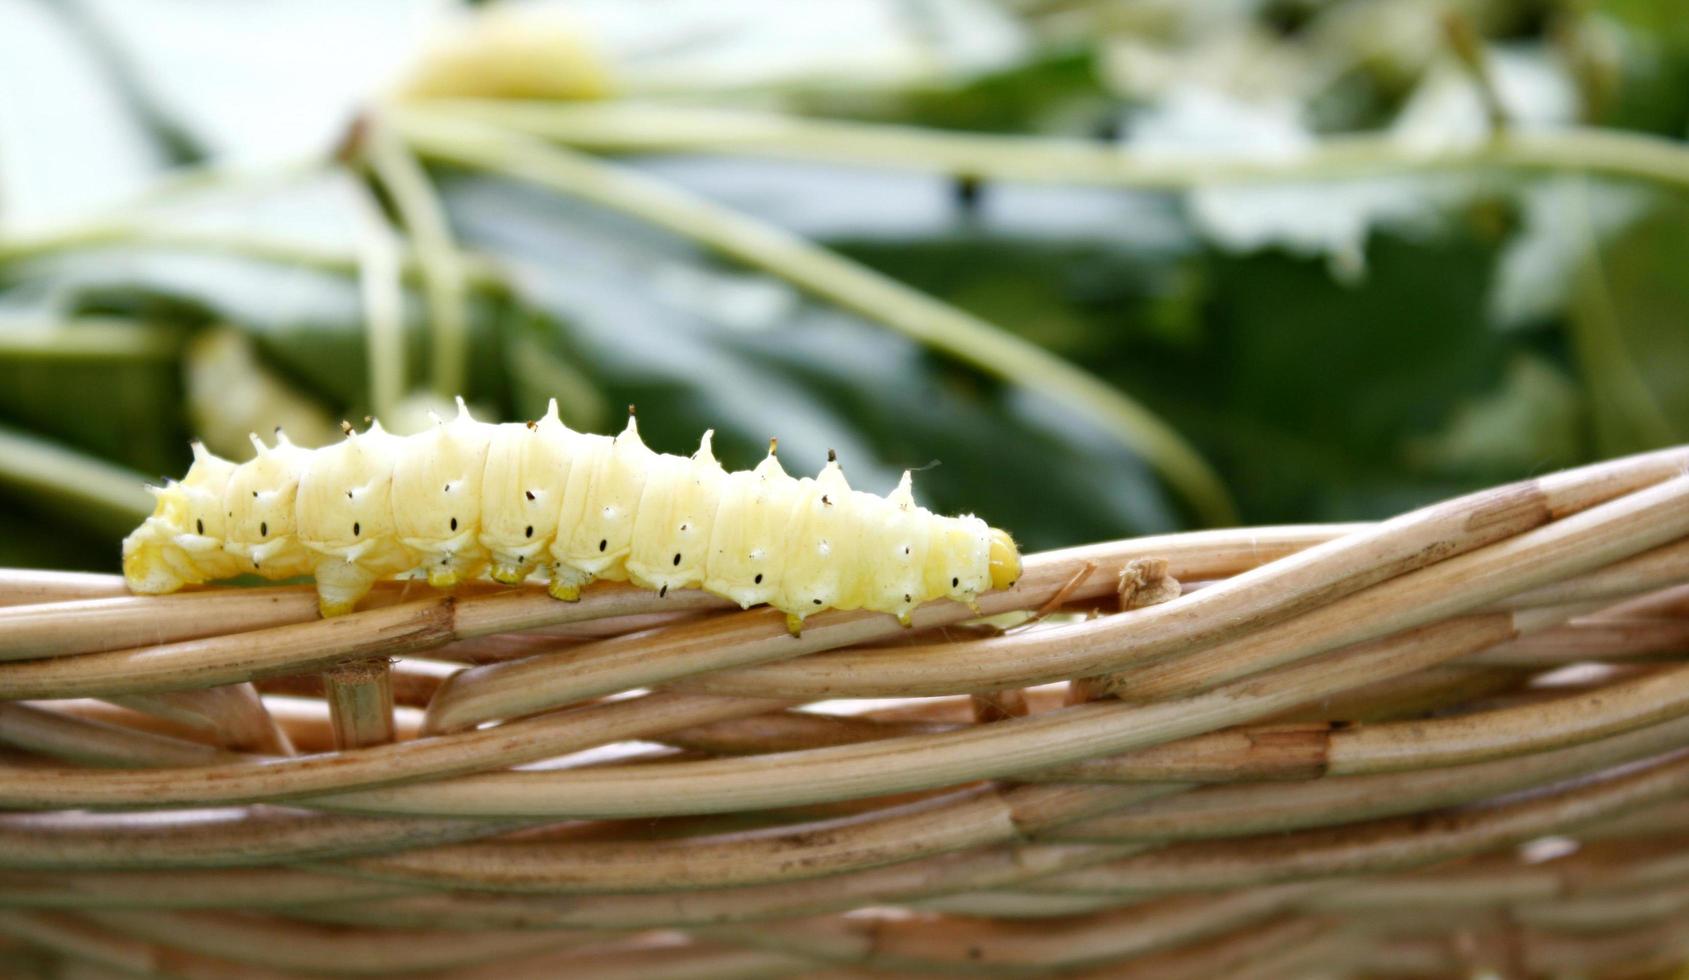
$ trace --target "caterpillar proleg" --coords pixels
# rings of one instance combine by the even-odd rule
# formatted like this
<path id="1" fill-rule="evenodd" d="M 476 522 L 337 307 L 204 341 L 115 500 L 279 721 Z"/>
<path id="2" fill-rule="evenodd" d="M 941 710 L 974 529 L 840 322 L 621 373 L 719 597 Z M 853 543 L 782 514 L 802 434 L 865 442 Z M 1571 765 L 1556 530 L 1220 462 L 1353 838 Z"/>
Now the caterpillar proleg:
<path id="1" fill-rule="evenodd" d="M 238 466 L 194 444 L 194 462 L 184 478 L 153 489 L 156 511 L 123 541 L 123 571 L 132 592 L 159 593 L 248 572 L 271 579 L 314 575 L 323 616 L 347 613 L 378 579 L 418 575 L 441 589 L 484 573 L 512 584 L 543 571 L 553 597 L 572 601 L 593 580 L 623 580 L 665 594 L 671 589 L 702 588 L 747 607 L 765 603 L 784 612 L 794 633 L 808 616 L 826 609 L 867 609 L 896 615 L 906 624 L 917 605 L 942 597 L 969 604 L 983 591 L 1011 586 L 1021 571 L 1013 538 L 973 516 L 938 516 L 914 504 L 909 473 L 887 498 L 851 489 L 833 455 L 815 478 L 793 478 L 783 471 L 774 450 L 753 470 L 729 473 L 714 459 L 709 431 L 690 458 L 656 453 L 642 443 L 632 411 L 625 429 L 614 437 L 573 432 L 559 420 L 555 402 L 538 422 L 493 424 L 474 421 L 460 397 L 458 415 L 414 436 L 394 436 L 375 423 L 332 446 L 310 451 L 293 445 L 278 431 L 274 446 L 252 437 L 258 456 Z"/>

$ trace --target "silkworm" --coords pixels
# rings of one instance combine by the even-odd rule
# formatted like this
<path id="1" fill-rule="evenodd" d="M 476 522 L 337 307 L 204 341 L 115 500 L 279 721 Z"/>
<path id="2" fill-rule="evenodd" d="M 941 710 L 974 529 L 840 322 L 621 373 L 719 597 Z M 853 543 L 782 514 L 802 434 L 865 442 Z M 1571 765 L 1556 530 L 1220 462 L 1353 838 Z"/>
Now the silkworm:
<path id="1" fill-rule="evenodd" d="M 670 589 L 700 588 L 748 607 L 764 603 L 784 612 L 794 633 L 808 616 L 826 609 L 867 609 L 895 615 L 907 625 L 916 606 L 942 597 L 969 604 L 985 590 L 1011 586 L 1020 574 L 1019 554 L 1011 536 L 973 516 L 945 517 L 915 505 L 909 473 L 886 498 L 851 489 L 833 454 L 815 478 L 792 478 L 780 467 L 775 446 L 753 470 L 728 473 L 712 455 L 710 431 L 690 458 L 656 453 L 642 443 L 633 414 L 617 437 L 574 432 L 559 420 L 555 403 L 538 422 L 493 424 L 474 421 L 460 398 L 458 415 L 414 436 L 394 436 L 375 423 L 361 433 L 346 424 L 344 441 L 314 451 L 297 447 L 278 431 L 274 446 L 252 435 L 257 457 L 237 465 L 193 444 L 194 461 L 184 478 L 152 488 L 156 511 L 123 541 L 123 571 L 132 592 L 159 593 L 248 572 L 270 579 L 314 576 L 324 617 L 348 613 L 379 579 L 419 576 L 440 589 L 483 574 L 510 585 L 543 571 L 551 596 L 572 602 L 592 580 L 626 581 L 666 595 Z"/>

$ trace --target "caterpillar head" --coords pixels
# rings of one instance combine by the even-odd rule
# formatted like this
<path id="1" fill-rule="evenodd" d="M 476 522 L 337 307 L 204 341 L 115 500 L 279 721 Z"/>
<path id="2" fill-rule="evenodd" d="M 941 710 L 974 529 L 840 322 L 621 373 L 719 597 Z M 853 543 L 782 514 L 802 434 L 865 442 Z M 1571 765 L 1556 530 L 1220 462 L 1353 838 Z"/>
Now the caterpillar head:
<path id="1" fill-rule="evenodd" d="M 988 569 L 992 589 L 1003 589 L 1011 587 L 1018 582 L 1022 572 L 1022 566 L 1017 545 L 1007 532 L 998 528 L 990 528 L 988 544 Z"/>
<path id="2" fill-rule="evenodd" d="M 212 454 L 197 442 L 193 444 L 194 461 L 183 481 L 168 481 L 164 488 L 148 488 L 155 498 L 155 511 L 124 540 L 122 548 L 124 576 L 131 590 L 140 593 L 167 593 L 189 584 L 195 584 L 234 574 L 235 569 L 221 547 L 226 525 L 222 503 L 224 491 L 235 465 Z"/>

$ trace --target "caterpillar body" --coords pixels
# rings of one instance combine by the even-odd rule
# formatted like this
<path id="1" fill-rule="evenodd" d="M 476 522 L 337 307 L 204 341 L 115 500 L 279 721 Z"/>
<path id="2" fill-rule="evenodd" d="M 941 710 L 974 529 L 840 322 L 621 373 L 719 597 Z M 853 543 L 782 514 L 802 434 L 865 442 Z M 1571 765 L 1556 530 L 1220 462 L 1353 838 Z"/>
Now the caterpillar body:
<path id="1" fill-rule="evenodd" d="M 1013 585 L 1021 569 L 1013 538 L 976 517 L 941 517 L 915 505 L 908 472 L 887 498 L 852 490 L 833 454 L 816 478 L 793 478 L 783 471 L 774 450 L 753 470 L 729 473 L 713 458 L 710 431 L 690 458 L 656 453 L 642 443 L 633 414 L 617 437 L 574 432 L 559 420 L 555 402 L 538 422 L 493 424 L 475 421 L 459 398 L 457 416 L 407 438 L 386 433 L 377 423 L 321 450 L 299 448 L 278 432 L 275 446 L 252 437 L 257 457 L 237 465 L 194 444 L 194 461 L 184 478 L 153 489 L 156 511 L 123 541 L 123 570 L 131 591 L 150 594 L 250 572 L 272 579 L 314 575 L 323 616 L 347 613 L 378 579 L 416 575 L 443 589 L 483 573 L 510 585 L 544 571 L 553 597 L 571 601 L 594 579 L 624 580 L 654 591 L 700 587 L 746 607 L 765 603 L 786 613 L 794 633 L 808 615 L 827 609 L 867 609 L 893 614 L 906 624 L 917 605 L 943 597 L 970 604 L 981 591 Z"/>

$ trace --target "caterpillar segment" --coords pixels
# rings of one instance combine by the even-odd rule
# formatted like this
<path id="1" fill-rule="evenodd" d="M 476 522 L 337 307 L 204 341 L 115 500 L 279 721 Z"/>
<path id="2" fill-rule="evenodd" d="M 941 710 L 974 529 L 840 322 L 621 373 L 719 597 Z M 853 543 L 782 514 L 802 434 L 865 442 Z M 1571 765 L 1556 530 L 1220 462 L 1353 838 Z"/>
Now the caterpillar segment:
<path id="1" fill-rule="evenodd" d="M 714 458 L 709 431 L 691 457 L 658 454 L 643 445 L 633 413 L 617 437 L 573 432 L 559 420 L 555 402 L 538 422 L 497 424 L 477 422 L 459 398 L 457 414 L 414 436 L 396 437 L 375 423 L 329 447 L 307 451 L 279 434 L 272 446 L 253 436 L 257 456 L 237 466 L 194 444 L 194 461 L 184 478 L 153 489 L 156 509 L 123 543 L 124 574 L 132 591 L 151 594 L 246 573 L 272 578 L 315 577 L 323 616 L 345 614 L 381 579 L 417 576 L 442 589 L 484 574 L 511 585 L 543 571 L 553 596 L 571 602 L 594 580 L 626 581 L 666 596 L 670 589 L 701 588 L 747 607 L 765 603 L 784 612 L 795 635 L 809 615 L 828 609 L 868 609 L 894 615 L 907 626 L 916 607 L 941 597 L 970 604 L 984 591 L 1011 586 L 1021 574 L 1018 550 L 1009 535 L 972 516 L 944 517 L 916 506 L 908 472 L 886 498 L 852 489 L 834 455 L 815 477 L 793 478 L 781 466 L 774 445 L 755 469 L 730 473 Z"/>

